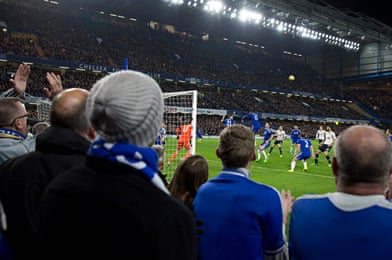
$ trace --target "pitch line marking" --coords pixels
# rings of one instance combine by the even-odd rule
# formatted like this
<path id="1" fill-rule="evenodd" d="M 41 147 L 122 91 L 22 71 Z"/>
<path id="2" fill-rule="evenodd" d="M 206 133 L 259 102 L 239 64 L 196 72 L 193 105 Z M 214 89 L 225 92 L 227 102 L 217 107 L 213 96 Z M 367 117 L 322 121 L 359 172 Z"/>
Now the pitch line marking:
<path id="1" fill-rule="evenodd" d="M 317 174 L 303 172 L 297 171 L 292 172 L 295 174 L 310 176 L 325 178 L 329 179 L 333 179 L 335 177 L 331 176 L 328 176 Z M 279 169 L 276 169 L 264 167 L 253 164 L 252 165 L 253 168 L 266 169 L 271 171 L 282 172 L 286 172 L 287 174 L 287 171 Z M 210 160 L 208 160 L 209 164 L 211 162 L 215 164 L 221 163 L 220 161 Z"/>

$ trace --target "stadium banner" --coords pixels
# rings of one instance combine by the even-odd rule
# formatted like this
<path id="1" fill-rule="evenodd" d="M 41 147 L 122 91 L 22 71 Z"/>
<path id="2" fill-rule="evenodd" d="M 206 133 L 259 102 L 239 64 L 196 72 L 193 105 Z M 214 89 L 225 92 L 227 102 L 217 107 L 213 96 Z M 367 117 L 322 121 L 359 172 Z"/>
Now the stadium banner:
<path id="1" fill-rule="evenodd" d="M 66 61 L 52 60 L 26 56 L 0 53 L 0 60 L 8 60 L 20 62 L 25 62 L 68 68 L 82 70 L 104 72 L 114 72 L 122 69 L 116 67 L 85 63 L 78 63 Z M 342 118 L 321 117 L 301 115 L 278 114 L 272 113 L 259 113 L 259 117 L 263 119 L 271 119 L 290 120 L 319 122 L 336 122 L 350 124 L 369 124 L 369 120 L 341 119 Z M 189 83 L 226 87 L 230 87 L 221 82 L 193 77 L 179 76 L 165 73 L 147 72 L 147 74 L 156 79 L 176 81 Z M 225 110 L 198 108 L 196 113 L 206 115 L 226 115 L 229 111 Z M 185 108 L 169 107 L 171 108 L 166 108 L 168 113 L 189 113 L 189 111 L 181 111 Z M 289 94 L 296 94 L 304 96 L 315 96 L 314 94 L 301 91 L 294 91 Z M 244 88 L 253 89 L 257 91 L 261 90 L 260 87 L 252 86 L 241 86 Z M 245 111 L 231 111 L 230 113 L 236 114 L 236 116 L 243 114 Z M 269 89 L 267 86 L 262 89 Z"/>
<path id="2" fill-rule="evenodd" d="M 351 119 L 346 119 L 331 117 L 310 116 L 302 115 L 285 114 L 267 113 L 261 113 L 260 112 L 259 117 L 265 119 L 271 119 L 288 120 L 307 121 L 318 122 L 316 121 L 323 122 L 334 123 L 336 122 L 350 124 L 370 124 L 369 120 Z"/>
<path id="3" fill-rule="evenodd" d="M 197 111 L 198 114 L 207 115 L 220 115 L 222 116 L 227 114 L 227 111 L 225 110 L 212 109 L 206 108 L 198 108 Z"/>
<path id="4" fill-rule="evenodd" d="M 10 54 L 0 53 L 0 60 L 8 60 L 20 62 L 27 62 L 60 67 L 67 68 L 82 70 L 101 72 L 113 72 L 121 70 L 123 68 L 95 64 L 85 63 L 78 63 L 66 61 L 44 59 L 40 58 L 25 56 L 16 55 Z M 246 89 L 251 89 L 255 91 L 265 91 L 276 92 L 277 89 L 266 85 L 262 86 L 244 85 L 229 84 L 219 81 L 186 76 L 172 75 L 172 74 L 156 72 L 144 72 L 155 79 L 183 82 L 186 83 L 203 85 L 210 86 L 216 86 L 223 87 L 227 88 L 238 87 Z M 291 95 L 300 95 L 306 97 L 314 97 L 328 99 L 336 99 L 336 97 L 328 96 L 320 96 L 322 95 L 303 91 L 297 91 L 279 90 L 279 93 Z"/>
<path id="5" fill-rule="evenodd" d="M 67 68 L 83 70 L 103 72 L 113 72 L 121 70 L 121 68 L 115 68 L 117 67 L 99 65 L 95 64 L 83 63 L 78 63 L 66 61 L 55 60 L 51 60 L 34 57 L 14 55 L 10 54 L 0 54 L 0 58 L 3 60 L 8 60 L 20 62 L 37 64 L 53 66 Z"/>
<path id="6" fill-rule="evenodd" d="M 186 83 L 203 85 L 210 86 L 208 85 L 215 86 L 221 86 L 223 87 L 226 86 L 217 81 L 192 77 L 182 76 L 169 74 L 165 73 L 151 72 L 146 72 L 148 75 L 156 79 L 162 80 L 175 81 Z"/>
<path id="7" fill-rule="evenodd" d="M 164 110 L 165 113 L 191 113 L 193 108 L 189 107 L 170 106 L 169 106 L 165 105 Z M 197 108 L 197 114 L 208 115 L 226 115 L 228 111 L 224 110 L 214 109 L 204 108 Z"/>

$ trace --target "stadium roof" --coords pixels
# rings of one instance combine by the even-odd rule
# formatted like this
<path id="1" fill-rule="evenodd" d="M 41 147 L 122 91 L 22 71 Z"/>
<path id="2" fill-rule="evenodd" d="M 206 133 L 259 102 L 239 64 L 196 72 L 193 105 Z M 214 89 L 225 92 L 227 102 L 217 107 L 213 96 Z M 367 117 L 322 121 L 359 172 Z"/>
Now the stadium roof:
<path id="1" fill-rule="evenodd" d="M 375 42 L 388 44 L 392 44 L 392 28 L 388 25 L 376 19 L 361 13 L 346 9 L 341 10 L 322 0 L 316 0 L 312 1 L 304 0 L 218 0 L 222 3 L 230 8 L 239 10 L 243 8 L 261 13 L 264 17 L 272 17 L 288 23 L 303 26 L 309 29 L 332 35 L 363 44 Z M 140 19 L 149 19 L 176 25 L 180 24 L 184 27 L 194 25 L 202 20 L 199 11 L 194 10 L 193 4 L 204 5 L 211 0 L 177 0 L 177 2 L 181 2 L 183 6 L 173 4 L 173 0 L 156 0 L 152 1 L 140 0 L 119 0 L 115 1 L 97 0 L 67 0 L 82 6 L 87 6 L 94 9 Z"/>
<path id="2" fill-rule="evenodd" d="M 240 1 L 249 5 L 253 5 L 263 9 L 268 10 L 269 15 L 275 15 L 287 22 L 298 24 L 299 23 L 314 30 L 336 35 L 337 36 L 354 41 L 361 41 L 362 43 L 377 42 L 392 44 L 392 28 L 386 24 L 364 14 L 347 9 L 342 10 L 335 7 L 325 1 L 321 0 L 311 2 L 306 0 L 265 0 L 261 1 L 257 0 Z"/>

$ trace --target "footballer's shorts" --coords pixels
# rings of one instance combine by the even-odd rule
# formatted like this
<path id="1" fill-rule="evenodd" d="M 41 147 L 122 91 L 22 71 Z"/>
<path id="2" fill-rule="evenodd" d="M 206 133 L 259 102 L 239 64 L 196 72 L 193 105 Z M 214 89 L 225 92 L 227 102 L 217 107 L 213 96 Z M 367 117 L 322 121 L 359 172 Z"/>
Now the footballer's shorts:
<path id="1" fill-rule="evenodd" d="M 326 144 L 321 144 L 323 145 L 319 146 L 319 150 L 322 152 L 329 152 L 330 151 L 332 147 L 330 147 Z"/>
<path id="2" fill-rule="evenodd" d="M 310 154 L 300 153 L 296 155 L 296 159 L 299 160 L 306 160 L 312 156 Z"/>
<path id="3" fill-rule="evenodd" d="M 263 149 L 265 149 L 269 147 L 271 143 L 272 142 L 266 141 L 262 141 L 264 142 L 260 144 L 259 148 L 261 149 L 263 146 Z"/>

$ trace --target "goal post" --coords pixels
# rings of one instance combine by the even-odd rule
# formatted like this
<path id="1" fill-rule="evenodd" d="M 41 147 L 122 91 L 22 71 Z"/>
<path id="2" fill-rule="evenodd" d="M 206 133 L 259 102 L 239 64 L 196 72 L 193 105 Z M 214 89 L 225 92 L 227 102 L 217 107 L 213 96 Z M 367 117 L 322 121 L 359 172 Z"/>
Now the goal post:
<path id="1" fill-rule="evenodd" d="M 192 124 L 192 129 L 190 153 L 195 155 L 196 151 L 197 113 L 197 90 L 192 90 L 188 91 L 168 92 L 163 93 L 164 101 L 164 122 L 166 127 L 165 150 L 165 167 L 162 172 L 167 176 L 169 183 L 179 162 L 187 156 L 187 152 L 186 148 L 182 147 L 175 156 L 173 159 L 173 154 L 176 153 L 178 141 L 177 138 L 178 134 L 177 129 L 182 125 Z M 168 163 L 172 157 L 172 160 L 168 166 Z"/>
<path id="2" fill-rule="evenodd" d="M 29 113 L 29 118 L 35 120 L 40 121 L 44 121 L 49 122 L 49 117 L 51 106 L 51 101 L 38 97 L 33 96 L 27 93 L 25 95 L 25 106 Z"/>

